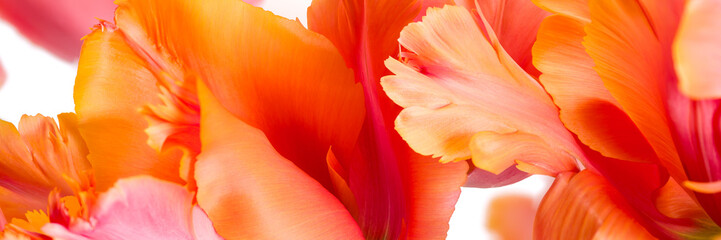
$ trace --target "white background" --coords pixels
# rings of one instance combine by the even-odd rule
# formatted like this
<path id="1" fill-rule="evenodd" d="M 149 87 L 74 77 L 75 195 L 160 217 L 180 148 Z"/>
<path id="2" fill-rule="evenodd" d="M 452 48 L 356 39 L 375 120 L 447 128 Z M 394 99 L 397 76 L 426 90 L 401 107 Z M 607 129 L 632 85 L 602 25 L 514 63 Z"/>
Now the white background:
<path id="1" fill-rule="evenodd" d="M 35 46 L 20 35 L 7 23 L 0 21 L 0 60 L 8 77 L 5 84 L 0 90 L 0 119 L 17 124 L 22 114 L 33 115 L 39 113 L 49 116 L 54 116 L 60 113 L 74 111 L 74 105 L 72 96 L 74 80 L 77 68 L 77 63 L 67 63 L 57 58 L 40 48 Z M 486 230 L 486 209 L 491 199 L 497 196 L 510 193 L 519 194 L 526 194 L 540 198 L 550 184 L 550 177 L 534 176 L 515 184 L 501 188 L 489 189 L 462 188 L 461 196 L 456 206 L 456 210 L 451 219 L 448 239 L 494 239 L 493 235 Z M 306 9 L 310 4 L 310 0 L 266 0 L 262 7 L 279 15 L 292 19 L 299 18 L 305 25 L 306 15 Z"/>

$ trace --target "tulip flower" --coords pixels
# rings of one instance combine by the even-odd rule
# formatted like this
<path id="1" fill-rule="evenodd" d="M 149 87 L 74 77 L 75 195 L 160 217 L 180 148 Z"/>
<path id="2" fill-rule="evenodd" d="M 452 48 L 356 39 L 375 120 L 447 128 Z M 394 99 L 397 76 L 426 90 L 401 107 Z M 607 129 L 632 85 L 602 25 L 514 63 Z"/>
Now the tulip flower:
<path id="1" fill-rule="evenodd" d="M 709 237 L 719 233 L 715 195 L 718 155 L 714 140 L 718 100 L 698 98 L 718 97 L 713 89 L 716 83 L 700 76 L 712 75 L 716 69 L 703 59 L 716 59 L 719 47 L 714 28 L 719 23 L 713 16 L 719 8 L 713 1 L 688 1 L 684 7 L 684 1 L 616 1 L 594 0 L 582 1 L 536 0 L 535 4 L 553 14 L 543 19 L 532 52 L 533 65 L 542 73 L 538 79 L 512 55 L 516 46 L 505 44 L 501 39 L 504 34 L 511 35 L 502 26 L 532 24 L 525 21 L 504 21 L 499 30 L 485 11 L 448 6 L 442 9 L 431 9 L 421 23 L 412 23 L 403 30 L 399 42 L 408 51 L 401 54 L 400 60 L 390 59 L 385 64 L 394 74 L 383 78 L 382 85 L 388 96 L 404 108 L 395 121 L 396 129 L 415 151 L 425 155 L 439 156 L 441 161 L 450 162 L 471 159 L 475 166 L 494 173 L 501 173 L 515 167 L 525 172 L 555 176 L 556 180 L 538 208 L 533 235 L 537 238 L 570 239 L 598 237 L 616 239 Z M 511 6 L 525 1 L 498 1 L 503 6 Z M 523 11 L 505 16 L 524 16 Z M 682 184 L 700 192 L 693 193 Z"/>
<path id="2" fill-rule="evenodd" d="M 380 90 L 379 78 L 387 73 L 382 61 L 398 52 L 396 40 L 401 29 L 419 15 L 422 6 L 439 4 L 435 1 L 422 4 L 415 1 L 315 1 L 309 9 L 309 30 L 296 21 L 286 19 L 239 1 L 227 0 L 203 2 L 185 0 L 167 1 L 119 0 L 114 23 L 102 21 L 85 39 L 81 54 L 75 90 L 75 99 L 80 131 L 87 144 L 99 191 L 106 191 L 119 179 L 140 175 L 146 175 L 183 185 L 191 192 L 196 192 L 197 203 L 206 213 L 219 235 L 229 239 L 275 238 L 279 239 L 442 238 L 468 169 L 468 163 L 443 164 L 413 152 L 392 129 L 393 118 L 399 110 Z"/>

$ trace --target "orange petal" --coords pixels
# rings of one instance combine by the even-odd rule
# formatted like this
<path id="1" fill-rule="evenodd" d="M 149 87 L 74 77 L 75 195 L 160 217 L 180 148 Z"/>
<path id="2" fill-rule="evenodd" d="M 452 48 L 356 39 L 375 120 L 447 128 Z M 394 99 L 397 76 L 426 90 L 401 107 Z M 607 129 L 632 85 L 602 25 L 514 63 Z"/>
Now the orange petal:
<path id="1" fill-rule="evenodd" d="M 721 192 L 721 181 L 709 182 L 704 182 L 685 181 L 684 186 L 694 191 L 702 193 L 711 194 Z"/>
<path id="2" fill-rule="evenodd" d="M 147 104 L 159 104 L 157 82 L 149 64 L 135 52 L 127 42 L 127 35 L 107 22 L 102 22 L 85 40 L 81 54 L 74 95 L 79 121 L 79 130 L 88 143 L 89 154 L 88 158 L 93 166 L 99 190 L 108 189 L 117 179 L 135 175 L 148 174 L 161 179 L 177 182 L 183 182 L 178 176 L 180 152 L 160 155 L 147 144 L 148 135 L 144 132 L 148 124 L 139 110 Z"/>
<path id="3" fill-rule="evenodd" d="M 544 162 L 544 166 L 539 166 L 552 174 L 575 170 L 576 158 L 581 159 L 582 154 L 573 137 L 565 128 L 558 118 L 558 110 L 540 85 L 514 63 L 501 47 L 490 32 L 491 42 L 486 39 L 468 11 L 461 7 L 447 6 L 442 9 L 430 9 L 423 22 L 410 24 L 401 34 L 400 43 L 414 53 L 407 55 L 409 61 L 405 64 L 393 59 L 386 60 L 386 66 L 396 75 L 384 77 L 382 83 L 387 95 L 404 108 L 396 120 L 396 129 L 415 151 L 425 155 L 440 156 L 442 162 L 465 160 L 472 157 L 472 137 L 480 132 L 489 132 L 502 135 L 518 131 L 533 136 L 537 140 L 522 143 L 507 139 L 514 144 L 529 144 L 543 148 L 554 155 L 533 156 L 533 162 Z M 510 167 L 518 159 L 505 158 L 497 160 Z M 505 168 L 484 169 L 496 173 L 502 172 Z M 474 164 L 478 165 L 484 159 L 474 159 Z"/>
<path id="4" fill-rule="evenodd" d="M 262 130 L 282 155 L 292 161 L 327 187 L 331 187 L 324 156 L 331 144 L 339 150 L 354 143 L 363 120 L 363 104 L 361 88 L 352 81 L 352 71 L 346 68 L 341 57 L 329 41 L 318 34 L 305 29 L 297 22 L 277 16 L 241 1 L 225 0 L 208 3 L 184 0 L 174 4 L 166 4 L 162 1 L 118 0 L 117 25 L 133 43 L 137 44 L 143 51 L 152 54 L 151 59 L 161 59 L 157 68 L 170 70 L 170 79 L 183 82 L 184 87 L 196 78 L 202 79 L 228 110 L 252 126 Z M 209 28 L 208 22 L 222 23 Z M 267 54 L 271 52 L 284 54 Z"/>
<path id="5" fill-rule="evenodd" d="M 545 239 L 655 239 L 638 222 L 629 211 L 630 207 L 625 202 L 622 196 L 601 177 L 587 170 L 585 170 L 577 174 L 567 173 L 559 175 L 540 204 L 535 220 L 534 233 L 534 238 Z"/>
<path id="6" fill-rule="evenodd" d="M 692 0 L 687 3 L 679 29 L 676 36 L 673 48 L 675 68 L 679 78 L 679 90 L 690 98 L 699 99 L 721 98 L 721 81 L 717 81 L 721 76 L 721 68 L 717 67 L 721 64 L 721 33 L 715 30 L 721 29 L 721 21 L 718 17 L 721 13 L 721 2 L 712 0 Z"/>
<path id="7" fill-rule="evenodd" d="M 446 5 L 455 5 L 457 1 L 451 0 L 423 0 L 419 2 L 421 2 L 421 6 L 420 11 L 413 20 L 413 22 L 421 21 L 423 16 L 425 16 L 427 8 L 437 7 L 438 8 L 442 7 Z M 398 29 L 399 31 L 402 29 Z"/>
<path id="8" fill-rule="evenodd" d="M 636 1 L 614 0 L 590 0 L 591 23 L 585 27 L 587 35 L 583 44 L 595 63 L 595 69 L 606 87 L 652 146 L 662 163 L 674 178 L 681 181 L 686 178 L 683 172 L 670 131 L 665 106 L 665 84 L 673 78 L 671 70 L 666 67 L 666 61 L 663 44 L 657 36 L 655 30 L 647 18 L 643 8 Z"/>
<path id="9" fill-rule="evenodd" d="M 355 197 L 348 184 L 348 172 L 345 170 L 331 150 L 329 148 L 326 159 L 329 173 L 333 186 L 334 194 L 343 204 L 353 217 L 357 220 L 358 218 L 358 206 Z"/>
<path id="10" fill-rule="evenodd" d="M 534 63 L 542 73 L 540 80 L 560 109 L 561 119 L 568 128 L 574 132 L 583 143 L 609 157 L 620 159 L 643 162 L 655 161 L 656 157 L 648 142 L 605 87 L 602 80 L 594 70 L 594 62 L 587 54 L 582 44 L 583 38 L 586 34 L 583 29 L 587 22 L 563 15 L 555 15 L 545 19 L 539 31 L 538 40 L 534 46 Z"/>
<path id="11" fill-rule="evenodd" d="M 87 153 L 84 141 L 79 137 L 76 119 L 74 114 L 65 113 L 58 115 L 60 126 L 59 129 L 54 119 L 40 115 L 32 116 L 24 115 L 21 119 L 17 131 L 11 123 L 0 121 L 0 168 L 4 170 L 0 172 L 0 206 L 8 218 L 21 217 L 29 210 L 45 208 L 48 194 L 55 188 L 59 189 L 65 196 L 83 188 L 88 188 L 92 184 L 89 173 L 90 166 L 85 157 Z"/>
<path id="12" fill-rule="evenodd" d="M 537 206 L 533 199 L 528 196 L 522 195 L 504 195 L 493 198 L 488 208 L 487 226 L 490 231 L 496 233 L 500 240 L 509 240 L 532 239 L 533 233 L 533 224 Z"/>
<path id="13" fill-rule="evenodd" d="M 193 195 L 180 185 L 146 176 L 135 177 L 118 180 L 112 188 L 99 196 L 96 203 L 91 207 L 88 219 L 77 218 L 70 221 L 69 226 L 53 222 L 42 226 L 43 233 L 56 239 L 136 239 L 141 236 L 150 239 L 197 239 L 201 236 L 205 239 L 222 239 L 215 232 L 212 227 L 208 227 L 209 221 L 199 208 L 193 205 Z"/>
<path id="14" fill-rule="evenodd" d="M 663 61 L 666 62 L 668 70 L 672 70 L 671 61 L 671 47 L 679 26 L 680 20 L 684 10 L 687 0 L 666 0 L 662 1 L 652 0 L 637 0 L 639 6 L 643 9 L 643 13 L 656 37 L 663 47 L 665 52 Z"/>
<path id="15" fill-rule="evenodd" d="M 677 219 L 690 219 L 693 223 L 692 227 L 681 227 L 675 228 L 671 225 L 671 230 L 683 235 L 699 239 L 711 239 L 712 236 L 717 235 L 721 230 L 706 213 L 702 207 L 696 202 L 682 186 L 673 179 L 669 179 L 668 183 L 664 187 L 659 189 L 658 193 L 658 197 L 655 202 L 657 209 L 665 215 Z M 692 182 L 684 182 L 687 188 L 698 189 L 694 186 L 688 185 Z"/>
<path id="16" fill-rule="evenodd" d="M 588 3 L 589 0 L 532 0 L 536 5 L 550 12 L 576 18 L 579 20 L 588 21 L 590 18 Z"/>
<path id="17" fill-rule="evenodd" d="M 341 203 L 320 184 L 276 151 L 262 132 L 238 119 L 221 105 L 204 85 L 200 82 L 198 92 L 201 103 L 201 128 L 202 152 L 198 157 L 195 175 L 198 186 L 198 204 L 205 209 L 220 235 L 230 239 L 255 239 L 259 238 L 288 239 L 315 239 L 320 237 L 335 239 L 361 239 L 362 235 L 356 223 Z"/>
<path id="18" fill-rule="evenodd" d="M 115 6 L 112 0 L 90 0 L 68 1 L 40 0 L 28 0 L 26 1 L 4 1 L 0 8 L 0 17 L 14 25 L 18 31 L 33 42 L 48 50 L 59 57 L 68 61 L 77 59 L 80 51 L 81 38 L 90 32 L 90 27 L 97 23 L 97 19 L 111 19 Z"/>
<path id="19" fill-rule="evenodd" d="M 691 218 L 693 219 L 708 218 L 703 210 L 680 184 L 673 179 L 669 179 L 667 183 L 658 191 L 658 197 L 655 202 L 659 211 L 665 215 L 674 218 Z M 683 184 L 688 188 L 694 189 L 697 185 L 692 182 L 687 181 Z"/>
<path id="20" fill-rule="evenodd" d="M 324 35 L 337 47 L 345 59 L 347 64 L 357 71 L 356 76 L 356 81 L 362 82 L 366 88 L 366 94 L 371 95 L 379 94 L 377 90 L 367 91 L 371 88 L 377 88 L 378 79 L 386 73 L 382 61 L 398 51 L 397 41 L 400 31 L 418 15 L 421 5 L 411 0 L 382 0 L 373 2 L 359 1 L 324 0 L 314 0 L 308 10 L 308 21 L 309 29 Z"/>

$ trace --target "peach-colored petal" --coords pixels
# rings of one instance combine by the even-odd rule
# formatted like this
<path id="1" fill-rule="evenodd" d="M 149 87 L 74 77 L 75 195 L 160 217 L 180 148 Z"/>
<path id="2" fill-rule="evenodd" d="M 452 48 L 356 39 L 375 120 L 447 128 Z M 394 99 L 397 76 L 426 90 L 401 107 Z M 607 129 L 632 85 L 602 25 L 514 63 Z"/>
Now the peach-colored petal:
<path id="1" fill-rule="evenodd" d="M 517 132 L 533 137 L 534 141 L 522 142 L 545 150 L 552 155 L 537 154 L 530 159 L 505 158 L 496 160 L 500 167 L 484 169 L 498 174 L 518 160 L 544 164 L 538 168 L 549 174 L 575 170 L 577 161 L 583 154 L 576 144 L 574 139 L 559 120 L 557 109 L 540 85 L 511 60 L 499 44 L 492 32 L 489 32 L 490 42 L 484 36 L 469 12 L 461 7 L 447 6 L 442 9 L 430 9 L 423 22 L 410 24 L 401 34 L 400 43 L 412 52 L 408 54 L 406 65 L 394 59 L 386 60 L 386 66 L 396 75 L 384 77 L 382 83 L 385 91 L 395 102 L 405 108 L 396 120 L 396 129 L 414 150 L 422 154 L 440 157 L 443 162 L 464 160 L 472 158 L 472 145 L 484 139 L 472 137 L 480 132 L 488 132 L 492 137 Z M 482 159 L 474 159 L 474 164 L 480 167 Z M 529 138 L 515 138 L 521 142 Z M 520 145 L 510 138 L 506 140 Z"/>
<path id="2" fill-rule="evenodd" d="M 643 7 L 636 1 L 614 0 L 590 0 L 591 22 L 585 28 L 587 35 L 584 39 L 584 45 L 588 53 L 594 61 L 595 69 L 606 87 L 635 124 L 654 149 L 662 164 L 676 180 L 682 181 L 686 178 L 672 138 L 667 117 L 665 98 L 665 85 L 673 77 L 667 65 L 662 41 L 657 36 L 654 28 L 647 18 Z"/>
<path id="3" fill-rule="evenodd" d="M 208 214 L 219 234 L 228 239 L 315 239 L 320 237 L 334 239 L 361 239 L 362 235 L 358 226 L 349 213 L 339 201 L 319 183 L 277 152 L 262 131 L 252 127 L 237 118 L 222 106 L 201 82 L 197 88 L 201 104 L 201 128 L 202 152 L 198 157 L 195 174 L 198 186 L 197 202 Z"/>
<path id="4" fill-rule="evenodd" d="M 533 231 L 534 218 L 536 214 L 537 205 L 531 197 L 524 195 L 503 195 L 494 198 L 489 205 L 487 219 L 487 226 L 489 230 L 497 235 L 502 240 L 511 240 L 532 239 Z"/>
<path id="5" fill-rule="evenodd" d="M 686 5 L 684 14 L 676 36 L 673 48 L 675 68 L 679 78 L 679 88 L 681 92 L 694 99 L 700 99 L 721 98 L 721 67 L 721 33 L 716 30 L 721 29 L 721 19 L 718 18 L 721 13 L 721 2 L 713 0 L 690 0 Z"/>
<path id="6" fill-rule="evenodd" d="M 483 131 L 475 134 L 471 139 L 470 146 L 474 165 L 480 168 L 491 172 L 495 174 L 500 174 L 505 170 L 513 166 L 516 162 L 507 160 L 511 159 L 535 166 L 541 170 L 539 172 L 553 174 L 558 167 L 553 165 L 553 162 L 538 161 L 538 160 L 561 159 L 571 157 L 565 152 L 557 152 L 550 150 L 552 147 L 546 143 L 543 139 L 535 135 L 522 132 L 502 133 Z"/>
<path id="7" fill-rule="evenodd" d="M 563 15 L 555 15 L 545 19 L 539 31 L 538 40 L 534 46 L 534 62 L 538 69 L 543 73 L 539 79 L 560 109 L 560 116 L 566 127 L 573 131 L 583 143 L 609 157 L 633 161 L 646 162 L 656 161 L 655 154 L 647 141 L 621 107 L 605 87 L 602 80 L 594 70 L 594 62 L 587 54 L 582 44 L 583 38 L 586 34 L 583 29 L 587 22 Z"/>
<path id="8" fill-rule="evenodd" d="M 626 204 L 621 195 L 600 176 L 587 170 L 577 173 L 566 173 L 559 175 L 539 206 L 535 220 L 534 237 L 540 239 L 655 239 L 638 222 L 629 211 L 630 207 Z"/>
<path id="9" fill-rule="evenodd" d="M 0 121 L 0 169 L 4 169 L 0 173 L 0 207 L 8 218 L 22 217 L 29 210 L 45 208 L 48 194 L 55 188 L 59 189 L 63 195 L 68 195 L 81 190 L 89 188 L 93 183 L 89 172 L 91 167 L 86 159 L 87 150 L 84 141 L 79 135 L 77 128 L 77 120 L 74 114 L 66 113 L 58 115 L 60 126 L 59 128 L 54 119 L 40 115 L 32 116 L 25 115 L 21 118 L 17 131 L 11 123 Z"/>
<path id="10" fill-rule="evenodd" d="M 193 205 L 193 195 L 180 185 L 146 176 L 136 177 L 118 180 L 113 187 L 98 197 L 97 202 L 90 210 L 89 219 L 74 219 L 68 227 L 58 223 L 50 223 L 43 226 L 42 230 L 45 234 L 55 238 L 64 239 L 136 239 L 140 238 L 147 239 L 198 239 L 199 235 L 207 239 L 222 239 L 214 231 L 212 227 L 208 227 L 209 221 L 202 211 L 198 207 Z"/>
<path id="11" fill-rule="evenodd" d="M 112 0 L 83 0 L 65 1 L 43 0 L 25 0 L 21 1 L 9 0 L 2 0 L 0 4 L 0 17 L 12 24 L 24 35 L 33 42 L 48 50 L 59 57 L 68 61 L 77 59 L 80 52 L 81 38 L 91 32 L 90 28 L 97 23 L 97 19 L 111 19 L 115 6 Z"/>

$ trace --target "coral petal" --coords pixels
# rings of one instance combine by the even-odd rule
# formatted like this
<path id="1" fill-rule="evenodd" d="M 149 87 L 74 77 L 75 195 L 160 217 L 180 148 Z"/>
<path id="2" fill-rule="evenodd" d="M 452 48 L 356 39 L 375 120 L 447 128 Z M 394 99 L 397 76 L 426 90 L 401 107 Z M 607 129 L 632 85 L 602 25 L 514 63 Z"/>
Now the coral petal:
<path id="1" fill-rule="evenodd" d="M 335 239 L 341 238 L 362 239 L 359 228 L 349 213 L 337 199 L 321 185 L 276 151 L 261 130 L 252 127 L 234 116 L 220 104 L 205 86 L 201 83 L 197 89 L 201 103 L 201 128 L 202 152 L 198 157 L 195 174 L 198 186 L 197 198 L 200 206 L 207 212 L 219 234 L 227 239 L 252 239 L 263 238 L 286 239 L 316 239 L 320 237 Z"/>
<path id="2" fill-rule="evenodd" d="M 629 213 L 629 207 L 624 201 L 622 196 L 600 176 L 587 170 L 585 170 L 577 174 L 571 173 L 560 174 L 540 204 L 535 221 L 534 234 L 535 238 L 544 239 L 589 239 L 593 238 L 604 239 L 654 239 Z"/>

